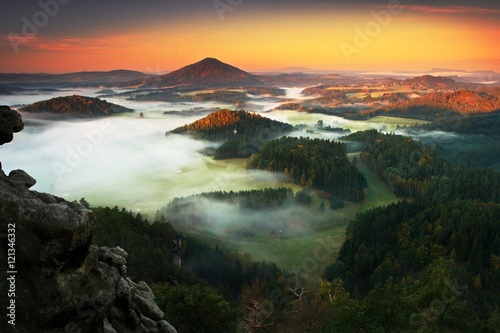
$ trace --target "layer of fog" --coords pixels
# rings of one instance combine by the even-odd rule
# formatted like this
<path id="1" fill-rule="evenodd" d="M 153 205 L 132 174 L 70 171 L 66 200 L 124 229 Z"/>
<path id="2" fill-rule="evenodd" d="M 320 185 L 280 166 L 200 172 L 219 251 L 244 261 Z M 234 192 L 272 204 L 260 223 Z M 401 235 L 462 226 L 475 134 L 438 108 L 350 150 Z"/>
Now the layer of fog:
<path id="1" fill-rule="evenodd" d="M 10 95 L 2 95 L 0 99 L 0 105 L 6 105 L 12 107 L 27 105 L 44 100 L 50 99 L 56 97 L 61 97 L 75 95 L 81 95 L 91 97 L 99 97 L 101 88 L 93 87 L 95 88 L 69 89 L 27 89 L 18 91 L 14 94 Z M 127 90 L 114 90 L 117 92 L 124 92 Z"/>
<path id="2" fill-rule="evenodd" d="M 491 138 L 481 134 L 460 134 L 453 132 L 446 132 L 437 130 L 427 131 L 418 128 L 416 129 L 399 129 L 394 132 L 397 134 L 409 136 L 417 140 L 430 147 L 437 148 L 435 147 L 443 148 L 448 151 L 459 154 L 468 151 L 476 151 L 479 149 L 489 147 L 492 143 Z"/>
<path id="3" fill-rule="evenodd" d="M 92 120 L 50 120 L 23 113 L 26 128 L 21 132 L 16 134 L 13 142 L 0 147 L 0 158 L 3 170 L 7 173 L 14 169 L 24 169 L 38 181 L 33 190 L 51 193 L 74 201 L 84 197 L 94 205 L 118 205 L 129 209 L 145 211 L 151 214 L 175 197 L 220 190 L 243 190 L 267 187 L 280 184 L 271 174 L 245 170 L 244 161 L 215 161 L 203 153 L 212 143 L 194 140 L 187 136 L 175 135 L 165 136 L 165 132 L 198 119 L 203 116 L 162 115 L 165 110 L 189 108 L 193 105 L 178 105 L 162 102 L 139 102 L 120 100 L 109 100 L 120 104 L 135 108 L 136 112 Z M 50 98 L 49 96 L 38 96 L 38 100 Z M 144 118 L 139 118 L 139 112 L 144 112 Z M 212 107 L 212 102 L 202 106 Z"/>
<path id="4" fill-rule="evenodd" d="M 160 207 L 164 206 L 175 197 L 186 196 L 204 192 L 258 189 L 285 185 L 273 175 L 265 172 L 246 171 L 244 160 L 215 161 L 202 153 L 213 144 L 192 139 L 186 136 L 172 135 L 165 137 L 165 132 L 203 117 L 186 112 L 182 115 L 162 114 L 166 111 L 187 111 L 197 108 L 225 107 L 217 102 L 193 103 L 143 102 L 114 97 L 105 100 L 134 109 L 135 113 L 126 113 L 106 118 L 90 120 L 52 120 L 44 116 L 22 113 L 27 127 L 21 132 L 16 134 L 13 142 L 0 147 L 0 160 L 6 173 L 14 169 L 24 169 L 38 181 L 33 190 L 48 192 L 74 201 L 84 197 L 94 205 L 116 205 L 153 214 Z M 344 134 L 314 130 L 314 126 L 321 119 L 326 126 L 346 128 L 355 131 L 373 128 L 380 130 L 386 129 L 383 123 L 347 120 L 343 118 L 329 115 L 303 113 L 292 111 L 275 111 L 262 114 L 267 117 L 294 125 L 307 124 L 311 130 L 296 131 L 290 135 L 336 139 Z M 19 95 L 5 96 L 1 104 L 11 105 L 26 104 L 55 97 L 76 94 L 96 97 L 100 92 L 97 87 L 81 90 L 67 90 L 54 92 L 44 95 Z M 306 98 L 300 94 L 301 88 L 289 88 L 285 97 Z M 139 117 L 140 112 L 144 113 L 144 118 Z M 265 97 L 255 99 L 265 101 Z"/>
<path id="5" fill-rule="evenodd" d="M 246 94 L 250 99 L 250 101 L 244 103 L 245 110 L 253 112 L 266 112 L 274 109 L 285 103 L 300 102 L 314 98 L 318 96 L 308 96 L 301 94 L 305 87 L 281 87 L 281 89 L 285 90 L 285 95 L 280 96 L 258 95 L 254 95 Z"/>
<path id="6" fill-rule="evenodd" d="M 274 230 L 279 238 L 286 238 L 300 236 L 310 232 L 316 228 L 319 229 L 331 221 L 331 214 L 321 214 L 318 207 L 308 206 L 300 206 L 293 202 L 284 203 L 284 206 L 251 211 L 240 208 L 238 204 L 231 204 L 226 202 L 208 199 L 200 196 L 183 199 L 184 209 L 177 209 L 174 216 L 162 210 L 166 219 L 172 221 L 173 225 L 177 230 L 205 234 L 221 239 L 234 241 L 249 240 L 255 237 L 268 237 Z"/>
<path id="7" fill-rule="evenodd" d="M 352 131 L 357 131 L 371 129 L 384 130 L 388 127 L 385 124 L 378 122 L 351 120 L 332 115 L 319 114 L 282 110 L 276 110 L 278 111 L 266 112 L 263 116 L 279 121 L 288 123 L 292 125 L 302 125 L 300 124 L 315 125 L 319 121 L 323 121 L 324 126 L 329 126 L 339 128 L 349 129 Z"/>
<path id="8" fill-rule="evenodd" d="M 438 145 L 448 144 L 456 141 L 463 137 L 463 136 L 453 132 L 448 132 L 436 130 L 430 131 L 421 130 L 417 129 L 410 129 L 400 128 L 395 130 L 394 129 L 394 133 L 399 135 L 408 136 L 425 144 L 432 147 Z"/>

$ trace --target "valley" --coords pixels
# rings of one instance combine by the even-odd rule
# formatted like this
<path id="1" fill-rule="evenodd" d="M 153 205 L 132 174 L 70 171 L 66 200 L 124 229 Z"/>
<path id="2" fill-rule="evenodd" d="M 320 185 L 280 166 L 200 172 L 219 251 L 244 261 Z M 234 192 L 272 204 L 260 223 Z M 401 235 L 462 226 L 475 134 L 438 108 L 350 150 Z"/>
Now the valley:
<path id="1" fill-rule="evenodd" d="M 86 121 L 58 120 L 39 113 L 22 113 L 28 126 L 13 145 L 3 148 L 4 166 L 7 170 L 11 165 L 28 171 L 39 181 L 35 187 L 38 191 L 49 191 L 70 200 L 83 198 L 97 206 L 124 207 L 150 218 L 157 216 L 157 211 L 175 198 L 216 191 L 241 191 L 289 186 L 297 193 L 303 186 L 291 183 L 278 174 L 246 169 L 246 158 L 214 160 L 209 154 L 223 142 L 212 142 L 176 135 L 164 137 L 163 133 L 198 120 L 215 109 L 243 109 L 296 127 L 288 136 L 337 140 L 346 133 L 323 131 L 317 124 L 355 132 L 372 129 L 384 132 L 402 131 L 406 128 L 429 124 L 429 121 L 413 118 L 379 115 L 362 119 L 364 111 L 352 119 L 348 110 L 345 118 L 335 108 L 365 104 L 364 108 L 373 108 L 379 99 L 390 103 L 388 96 L 411 99 L 430 94 L 437 89 L 460 89 L 472 85 L 468 83 L 459 84 L 450 79 L 425 76 L 420 79 L 393 80 L 340 76 L 329 76 L 330 84 L 306 88 L 229 88 L 209 89 L 211 82 L 217 78 L 229 85 L 238 84 L 224 79 L 224 75 L 247 80 L 251 87 L 257 83 L 256 77 L 212 59 L 207 59 L 168 75 L 170 82 L 159 78 L 146 78 L 140 87 L 160 86 L 199 75 L 203 80 L 193 82 L 194 87 L 181 90 L 162 89 L 160 94 L 143 89 L 138 95 L 132 90 L 123 90 L 128 82 L 121 82 L 116 95 L 106 95 L 105 100 L 135 111 L 111 115 L 104 119 L 90 119 Z M 383 182 L 361 163 L 357 167 L 368 179 L 366 199 L 359 203 L 348 203 L 345 209 L 320 214 L 318 208 L 322 200 L 317 194 L 313 195 L 314 204 L 307 208 L 299 207 L 271 212 L 269 218 L 281 221 L 293 231 L 283 239 L 270 239 L 269 234 L 275 227 L 272 222 L 250 238 L 240 240 L 224 237 L 221 227 L 192 231 L 176 225 L 179 230 L 214 244 L 221 244 L 252 255 L 255 259 L 275 261 L 282 267 L 299 267 L 305 259 L 313 255 L 319 239 L 334 239 L 329 250 L 337 252 L 343 242 L 343 231 L 356 214 L 369 208 L 383 206 L 397 200 Z M 82 89 L 51 91 L 52 96 L 69 96 L 76 94 L 99 97 L 100 90 L 87 87 Z M 22 92 L 15 95 L 4 96 L 4 104 L 17 105 L 23 96 Z M 247 97 L 239 102 L 225 100 L 225 93 L 236 93 Z M 252 218 L 240 216 L 234 220 L 249 220 L 236 228 L 251 229 Z M 291 102 L 302 106 L 297 110 L 276 107 Z M 34 100 L 44 100 L 51 96 L 41 94 L 27 96 Z M 324 76 L 310 75 L 305 81 L 322 80 Z M 107 134 L 99 132 L 103 125 L 111 128 Z M 318 266 L 315 275 L 317 279 L 323 270 L 324 266 Z M 212 73 L 206 78 L 201 73 L 209 68 Z M 265 84 L 266 78 L 259 78 L 258 84 Z M 35 110 L 35 105 L 20 110 Z M 308 105 L 314 106 L 314 111 L 308 112 Z M 141 81 L 131 81 L 134 86 Z M 197 98 L 203 95 L 209 100 Z"/>
<path id="2" fill-rule="evenodd" d="M 263 171 L 246 170 L 246 159 L 235 159 L 215 160 L 203 152 L 221 144 L 197 140 L 187 136 L 164 136 L 164 132 L 195 121 L 203 116 L 179 115 L 163 115 L 168 110 L 204 109 L 237 106 L 210 102 L 189 103 L 132 101 L 122 97 L 106 98 L 110 102 L 132 108 L 135 112 L 112 115 L 104 119 L 92 119 L 84 121 L 73 121 L 69 119 L 54 121 L 35 114 L 21 113 L 28 126 L 11 145 L 2 148 L 3 166 L 7 171 L 10 166 L 25 169 L 38 180 L 35 190 L 51 192 L 70 200 L 84 199 L 96 206 L 123 207 L 153 219 L 158 210 L 177 197 L 184 197 L 204 192 L 223 191 L 240 191 L 269 188 L 290 187 L 297 192 L 303 187 L 287 182 L 278 175 L 273 175 Z M 364 174 L 369 174 L 368 197 L 363 203 L 348 203 L 345 209 L 338 211 L 327 209 L 325 214 L 320 214 L 318 209 L 321 199 L 315 195 L 313 204 L 310 208 L 300 207 L 273 212 L 262 220 L 275 219 L 292 231 L 287 234 L 286 239 L 275 239 L 268 236 L 275 227 L 270 221 L 269 227 L 261 228 L 255 236 L 240 240 L 224 237 L 220 227 L 193 232 L 177 226 L 178 230 L 213 244 L 223 245 L 250 254 L 257 260 L 275 261 L 280 267 L 301 269 L 305 259 L 314 255 L 318 245 L 317 240 L 325 239 L 333 244 L 329 250 L 332 255 L 336 254 L 343 242 L 345 228 L 357 213 L 369 208 L 394 202 L 395 198 L 376 176 L 366 169 L 362 169 Z M 337 139 L 343 134 L 313 129 L 321 119 L 325 126 L 339 127 L 355 131 L 374 128 L 389 131 L 405 124 L 426 123 L 420 120 L 375 117 L 369 120 L 349 120 L 336 116 L 290 111 L 273 111 L 261 114 L 272 119 L 293 125 L 307 124 L 311 130 L 302 129 L 293 131 L 288 135 L 327 139 Z M 89 142 L 88 136 L 106 124 L 113 130 L 104 134 L 101 140 L 86 157 L 78 153 L 78 146 Z M 252 227 L 251 213 L 247 218 L 243 215 L 233 220 L 241 221 L 236 228 L 244 230 Z M 70 166 L 66 162 L 69 152 L 74 152 L 81 157 L 81 162 Z M 313 272 L 314 279 L 319 278 L 328 262 L 324 261 Z M 296 88 L 285 88 L 285 92 L 298 100 L 302 97 Z M 56 139 L 64 136 L 63 142 Z"/>
<path id="3" fill-rule="evenodd" d="M 385 226 L 384 216 L 390 216 L 389 223 L 404 215 L 416 224 L 420 215 L 410 215 L 427 206 L 435 208 L 441 194 L 451 206 L 452 199 L 463 200 L 466 209 L 476 209 L 467 200 L 498 201 L 494 189 L 489 197 L 468 182 L 449 184 L 450 179 L 476 177 L 487 188 L 494 188 L 499 178 L 496 173 L 482 173 L 466 167 L 498 168 L 498 88 L 433 76 L 398 79 L 335 75 L 295 75 L 293 82 L 304 86 L 272 86 L 277 77 L 252 75 L 209 58 L 163 77 L 148 77 L 97 87 L 24 88 L 2 97 L 2 103 L 20 111 L 26 126 L 13 143 L 1 148 L 2 170 L 24 169 L 37 180 L 33 190 L 52 193 L 70 201 L 79 201 L 101 214 L 137 224 L 115 226 L 117 237 L 98 229 L 97 243 L 104 245 L 118 240 L 133 250 L 132 272 L 147 280 L 167 280 L 164 270 L 176 271 L 170 264 L 147 271 L 151 265 L 135 261 L 155 251 L 167 257 L 172 255 L 164 242 L 142 248 L 132 236 L 140 226 L 144 236 L 159 227 L 164 232 L 150 238 L 152 243 L 173 236 L 184 239 L 182 254 L 186 269 L 226 292 L 238 294 L 243 286 L 258 283 L 257 272 L 280 272 L 279 280 L 266 275 L 267 283 L 276 283 L 284 289 L 284 279 L 292 279 L 304 288 L 320 291 L 326 281 L 344 281 L 349 291 L 358 296 L 367 292 L 368 286 L 387 262 L 366 252 L 363 246 L 373 246 L 372 234 L 383 242 L 390 238 L 383 231 L 371 229 L 370 221 Z M 420 248 L 418 255 L 430 258 L 445 245 L 435 245 L 430 251 Z M 357 260 L 361 256 L 373 266 L 360 267 Z M 381 251 L 385 259 L 391 257 L 388 244 Z M 199 76 L 189 87 L 181 82 Z M 215 261 L 209 265 L 201 260 L 204 255 Z M 349 248 L 350 244 L 363 241 L 359 248 Z M 194 280 L 177 272 L 177 279 Z M 390 265 L 396 267 L 401 259 L 392 259 Z M 229 274 L 241 274 L 232 283 Z M 467 105 L 474 105 L 474 110 L 468 113 Z M 225 264 L 232 267 L 223 274 Z M 344 262 L 350 262 L 348 271 Z"/>
<path id="4" fill-rule="evenodd" d="M 10 2 L 2 8 L 0 43 L 0 264 L 0 333 L 500 333 L 500 2 L 364 0 L 346 1 L 245 1 L 241 0 L 187 1 L 99 1 L 40 0 Z"/>

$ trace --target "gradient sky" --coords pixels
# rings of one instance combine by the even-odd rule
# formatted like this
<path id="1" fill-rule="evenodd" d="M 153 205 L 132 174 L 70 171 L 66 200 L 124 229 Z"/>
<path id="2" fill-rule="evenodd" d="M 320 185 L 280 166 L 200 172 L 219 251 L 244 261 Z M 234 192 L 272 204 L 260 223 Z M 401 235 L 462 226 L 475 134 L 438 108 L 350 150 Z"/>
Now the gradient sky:
<path id="1" fill-rule="evenodd" d="M 0 5 L 0 72 L 41 72 L 58 73 L 88 70 L 132 69 L 144 72 L 164 73 L 208 57 L 214 57 L 248 71 L 272 70 L 295 66 L 328 70 L 429 70 L 436 67 L 469 70 L 500 70 L 500 5 L 498 1 L 419 1 L 415 0 L 367 1 L 334 1 L 194 0 L 190 1 L 152 0 L 27 0 L 23 1 L 9 0 Z M 47 4 L 51 13 L 45 14 L 42 4 Z M 381 17 L 378 22 L 373 13 L 379 13 Z M 388 8 L 389 4 L 394 4 L 392 14 Z M 214 4 L 221 6 L 218 13 Z"/>

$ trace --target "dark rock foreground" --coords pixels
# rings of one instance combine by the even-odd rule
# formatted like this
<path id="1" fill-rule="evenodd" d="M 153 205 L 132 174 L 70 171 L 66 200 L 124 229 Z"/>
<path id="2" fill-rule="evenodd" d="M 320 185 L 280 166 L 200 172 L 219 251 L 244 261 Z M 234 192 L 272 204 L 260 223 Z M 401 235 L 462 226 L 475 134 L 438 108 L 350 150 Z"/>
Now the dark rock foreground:
<path id="1" fill-rule="evenodd" d="M 145 282 L 132 282 L 127 276 L 126 253 L 122 248 L 95 247 L 91 245 L 95 222 L 93 213 L 78 203 L 70 202 L 50 194 L 29 190 L 37 182 L 23 170 L 15 170 L 6 175 L 0 166 L 0 268 L 0 291 L 1 295 L 0 332 L 64 332 L 68 333 L 99 332 L 153 332 L 172 333 L 177 331 L 163 319 L 163 313 L 155 303 L 153 293 Z M 20 116 L 8 107 L 0 107 L 0 144 L 11 142 L 13 133 L 22 130 L 23 126 Z"/>

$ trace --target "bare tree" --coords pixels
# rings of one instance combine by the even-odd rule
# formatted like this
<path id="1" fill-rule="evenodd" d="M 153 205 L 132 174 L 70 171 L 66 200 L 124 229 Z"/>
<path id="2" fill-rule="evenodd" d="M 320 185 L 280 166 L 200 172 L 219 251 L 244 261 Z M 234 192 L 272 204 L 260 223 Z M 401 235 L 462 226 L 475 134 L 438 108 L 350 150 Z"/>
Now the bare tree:
<path id="1" fill-rule="evenodd" d="M 241 296 L 241 300 L 246 311 L 246 313 L 241 324 L 243 332 L 256 333 L 262 329 L 266 329 L 270 331 L 270 327 L 274 325 L 274 322 L 272 317 L 274 312 L 274 304 L 269 300 L 265 299 L 262 295 L 263 286 L 258 279 L 250 286 L 245 286 L 242 291 Z"/>

